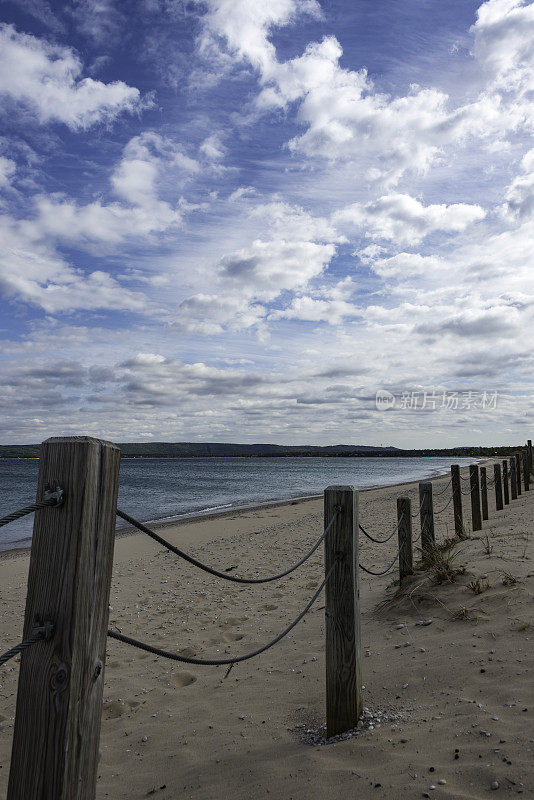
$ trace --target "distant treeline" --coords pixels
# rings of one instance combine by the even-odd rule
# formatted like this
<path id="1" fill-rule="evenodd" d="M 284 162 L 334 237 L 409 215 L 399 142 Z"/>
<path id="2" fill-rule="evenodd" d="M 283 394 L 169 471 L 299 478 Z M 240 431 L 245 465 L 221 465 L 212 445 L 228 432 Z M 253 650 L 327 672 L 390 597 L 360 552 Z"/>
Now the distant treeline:
<path id="1" fill-rule="evenodd" d="M 172 443 L 158 442 L 118 444 L 124 457 L 135 458 L 246 457 L 425 457 L 504 457 L 521 449 L 522 445 L 517 446 L 438 448 L 405 450 L 392 447 L 379 447 L 348 445 L 322 446 L 286 446 L 271 444 L 194 443 L 184 442 Z M 39 456 L 40 445 L 0 445 L 0 458 L 35 458 Z"/>

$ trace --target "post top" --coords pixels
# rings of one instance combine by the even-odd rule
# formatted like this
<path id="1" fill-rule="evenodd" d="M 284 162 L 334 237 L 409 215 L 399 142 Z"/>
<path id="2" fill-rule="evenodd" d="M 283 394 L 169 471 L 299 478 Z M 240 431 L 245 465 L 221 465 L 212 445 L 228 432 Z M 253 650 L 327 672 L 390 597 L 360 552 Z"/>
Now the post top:
<path id="1" fill-rule="evenodd" d="M 82 435 L 82 436 L 51 437 L 45 440 L 43 444 L 63 443 L 78 444 L 94 444 L 101 446 L 107 447 L 121 451 L 118 445 L 112 442 L 89 436 Z"/>
<path id="2" fill-rule="evenodd" d="M 354 492 L 356 488 L 352 485 L 332 485 L 327 487 L 326 486 L 325 492 L 328 491 L 336 491 L 341 492 L 339 491 Z"/>

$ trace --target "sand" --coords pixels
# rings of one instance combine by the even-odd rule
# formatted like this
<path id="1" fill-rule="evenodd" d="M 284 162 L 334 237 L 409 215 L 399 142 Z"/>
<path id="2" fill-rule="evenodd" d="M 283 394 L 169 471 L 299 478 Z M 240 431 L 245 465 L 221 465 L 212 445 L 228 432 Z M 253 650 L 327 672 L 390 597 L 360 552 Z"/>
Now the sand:
<path id="1" fill-rule="evenodd" d="M 324 601 L 321 596 L 304 621 L 276 647 L 233 668 L 180 665 L 108 640 L 97 798 L 154 798 L 158 800 L 262 798 L 413 798 L 427 796 L 471 799 L 512 792 L 534 798 L 533 649 L 532 597 L 534 585 L 534 491 L 527 492 L 499 513 L 490 488 L 489 519 L 483 530 L 453 548 L 454 583 L 438 583 L 430 572 L 420 571 L 399 590 L 396 571 L 378 579 L 361 574 L 363 673 L 366 719 L 351 739 L 319 745 L 324 714 Z M 141 534 L 117 538 L 110 604 L 110 627 L 156 645 L 200 657 L 235 655 L 254 649 L 281 631 L 306 603 L 323 576 L 322 547 L 303 568 L 274 585 L 242 586 L 212 578 L 178 559 Z M 298 559 L 322 532 L 322 501 L 309 500 L 165 527 L 165 535 L 174 543 L 219 569 L 234 568 L 234 574 L 254 575 L 279 571 Z M 0 634 L 3 650 L 20 639 L 29 559 L 26 553 L 6 556 L 0 563 Z M 416 509 L 417 488 L 414 484 L 360 492 L 360 522 L 378 537 L 394 528 L 397 496 L 410 496 Z M 18 659 L 0 670 L 0 797 L 5 797 L 14 720 Z M 360 540 L 360 561 L 377 570 L 395 555 L 395 538 L 387 546 Z M 453 536 L 452 505 L 436 519 L 437 542 Z M 450 489 L 435 500 L 439 509 L 450 496 Z M 434 480 L 435 492 L 446 486 L 446 479 Z"/>

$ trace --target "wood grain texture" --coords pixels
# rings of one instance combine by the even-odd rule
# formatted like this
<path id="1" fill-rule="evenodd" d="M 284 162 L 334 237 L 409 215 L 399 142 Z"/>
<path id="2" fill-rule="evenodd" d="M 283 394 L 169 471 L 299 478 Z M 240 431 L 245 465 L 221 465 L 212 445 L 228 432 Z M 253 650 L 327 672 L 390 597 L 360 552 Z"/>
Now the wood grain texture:
<path id="1" fill-rule="evenodd" d="M 435 541 L 433 507 L 432 482 L 421 482 L 419 486 L 420 520 L 421 528 L 421 546 L 423 563 L 427 558 L 428 554 L 432 551 Z"/>
<path id="2" fill-rule="evenodd" d="M 451 489 L 453 493 L 453 508 L 456 537 L 463 538 L 465 534 L 463 523 L 463 516 L 462 501 L 461 486 L 460 469 L 459 465 L 451 465 Z"/>
<path id="3" fill-rule="evenodd" d="M 517 486 L 516 463 L 515 456 L 510 457 L 510 473 L 511 495 L 511 499 L 513 500 L 517 499 Z"/>
<path id="4" fill-rule="evenodd" d="M 326 529 L 338 507 L 340 511 L 325 540 L 325 570 L 327 574 L 337 557 L 341 556 L 326 586 L 325 626 L 326 630 L 326 702 L 327 736 L 333 736 L 355 727 L 362 711 L 362 680 L 361 657 L 358 541 L 358 496 L 353 486 L 331 486 L 324 491 L 324 524 Z"/>
<path id="5" fill-rule="evenodd" d="M 480 486 L 481 502 L 482 520 L 488 520 L 489 516 L 488 509 L 487 484 L 487 472 L 485 467 L 480 467 Z"/>
<path id="6" fill-rule="evenodd" d="M 503 502 L 503 490 L 501 468 L 501 463 L 494 463 L 494 478 L 496 510 L 503 510 L 504 505 Z"/>
<path id="7" fill-rule="evenodd" d="M 22 653 L 10 774 L 7 800 L 93 800 L 95 791 L 103 689 L 109 597 L 113 557 L 120 450 L 115 445 L 88 437 L 52 438 L 43 443 L 40 456 L 37 498 L 42 499 L 47 482 L 59 483 L 65 491 L 66 501 L 62 507 L 41 510 L 36 513 L 31 552 L 24 629 L 25 638 L 31 633 L 36 614 L 53 620 L 54 632 L 50 641 L 40 643 Z"/>
<path id="8" fill-rule="evenodd" d="M 509 492 L 508 471 L 508 462 L 505 458 L 502 462 L 502 482 L 503 488 L 504 504 L 509 504 L 510 500 Z"/>
<path id="9" fill-rule="evenodd" d="M 404 577 L 413 574 L 413 557 L 412 534 L 411 499 L 406 497 L 397 498 L 398 545 L 399 547 L 399 579 L 401 583 Z"/>
<path id="10" fill-rule="evenodd" d="M 532 473 L 533 467 L 533 459 L 532 444 L 532 440 L 527 440 L 528 460 L 529 468 L 529 472 Z"/>
<path id="11" fill-rule="evenodd" d="M 470 492 L 472 521 L 472 530 L 477 531 L 482 529 L 481 501 L 480 498 L 479 471 L 478 465 L 470 465 Z"/>

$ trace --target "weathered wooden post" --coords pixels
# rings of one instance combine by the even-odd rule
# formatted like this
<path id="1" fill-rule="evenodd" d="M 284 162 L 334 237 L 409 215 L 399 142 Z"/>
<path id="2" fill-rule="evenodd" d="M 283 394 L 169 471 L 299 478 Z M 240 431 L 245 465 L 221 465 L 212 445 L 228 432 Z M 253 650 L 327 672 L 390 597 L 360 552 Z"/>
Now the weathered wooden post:
<path id="1" fill-rule="evenodd" d="M 397 514 L 398 534 L 399 556 L 399 579 L 401 584 L 404 577 L 413 574 L 412 526 L 411 507 L 411 499 L 406 497 L 397 498 Z"/>
<path id="2" fill-rule="evenodd" d="M 470 490 L 472 519 L 472 528 L 474 532 L 482 529 L 481 506 L 480 500 L 479 477 L 479 470 L 478 465 L 474 464 L 469 466 L 470 474 Z"/>
<path id="3" fill-rule="evenodd" d="M 459 538 L 465 538 L 465 533 L 463 523 L 462 499 L 461 486 L 460 469 L 459 465 L 451 465 L 451 487 L 453 495 L 453 503 L 455 530 L 455 535 Z"/>
<path id="4" fill-rule="evenodd" d="M 530 470 L 528 458 L 528 453 L 527 449 L 522 451 L 523 471 L 523 475 L 524 487 L 525 491 L 529 491 L 530 475 Z"/>
<path id="5" fill-rule="evenodd" d="M 421 531 L 421 540 L 422 556 L 423 562 L 427 561 L 429 553 L 433 550 L 435 539 L 433 509 L 432 482 L 420 482 L 419 487 L 420 517 Z"/>
<path id="6" fill-rule="evenodd" d="M 110 583 L 112 571 L 120 450 L 113 444 L 88 437 L 49 438 L 41 446 L 37 498 L 42 497 L 46 484 L 58 484 L 64 489 L 66 500 L 61 508 L 36 512 L 31 551 L 24 628 L 24 637 L 30 634 L 36 617 L 49 618 L 54 626 L 51 639 L 22 652 L 7 800 L 91 800 L 95 797 L 104 676 Z"/>
<path id="7" fill-rule="evenodd" d="M 338 560 L 333 572 L 325 587 L 326 599 L 325 613 L 326 629 L 326 701 L 327 737 L 335 736 L 355 727 L 362 711 L 362 682 L 360 620 L 358 536 L 358 495 L 353 486 L 331 486 L 324 491 L 324 524 L 326 529 L 337 510 L 337 516 L 325 540 L 325 569 L 327 574 L 334 563 Z"/>
<path id="8" fill-rule="evenodd" d="M 511 494 L 511 499 L 513 500 L 517 499 L 517 488 L 516 465 L 516 461 L 515 456 L 510 456 L 510 472 Z"/>
<path id="9" fill-rule="evenodd" d="M 505 504 L 509 504 L 510 500 L 509 494 L 508 473 L 508 462 L 505 458 L 502 462 L 502 477 L 503 481 L 504 501 Z"/>
<path id="10" fill-rule="evenodd" d="M 487 483 L 487 476 L 486 467 L 480 467 L 480 486 L 481 500 L 482 520 L 488 520 L 489 517 L 488 512 Z"/>
<path id="11" fill-rule="evenodd" d="M 522 492 L 521 479 L 521 458 L 519 453 L 516 453 L 515 456 L 516 478 L 516 482 L 517 496 L 521 496 Z"/>
<path id="12" fill-rule="evenodd" d="M 532 444 L 532 440 L 528 440 L 527 442 L 527 446 L 529 461 L 528 460 L 529 466 L 529 472 L 532 472 L 533 468 L 533 461 Z"/>
<path id="13" fill-rule="evenodd" d="M 494 463 L 494 476 L 495 492 L 496 510 L 503 510 L 503 491 L 501 473 L 501 467 L 500 463 Z"/>

